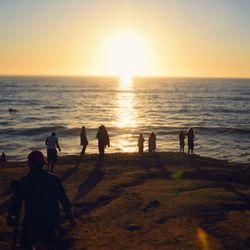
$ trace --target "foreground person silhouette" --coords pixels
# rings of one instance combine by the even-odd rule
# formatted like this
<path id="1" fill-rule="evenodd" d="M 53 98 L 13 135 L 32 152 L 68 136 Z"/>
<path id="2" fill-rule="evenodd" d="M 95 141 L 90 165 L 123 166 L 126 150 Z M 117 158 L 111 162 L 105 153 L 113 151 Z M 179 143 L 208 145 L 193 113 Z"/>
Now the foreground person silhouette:
<path id="1" fill-rule="evenodd" d="M 21 179 L 18 184 L 13 195 L 11 203 L 8 210 L 8 216 L 7 221 L 8 225 L 14 225 L 17 223 L 16 219 L 20 214 L 23 202 L 24 202 L 24 218 L 20 243 L 22 249 L 29 250 L 36 248 L 39 249 L 58 249 L 57 247 L 59 234 L 60 222 L 60 212 L 59 201 L 68 215 L 72 226 L 76 224 L 71 209 L 71 204 L 63 186 L 59 178 L 55 175 L 48 172 L 42 168 L 46 162 L 43 155 L 40 151 L 33 151 L 28 156 L 28 162 L 30 173 Z"/>
<path id="2" fill-rule="evenodd" d="M 189 129 L 186 135 L 187 135 L 188 139 L 188 154 L 193 154 L 194 146 L 194 141 L 195 135 L 194 130 L 193 128 L 189 128 Z"/>
<path id="3" fill-rule="evenodd" d="M 88 141 L 86 135 L 86 131 L 84 126 L 82 126 L 82 128 L 80 136 L 81 143 L 80 144 L 82 145 L 81 156 L 84 157 L 86 148 L 88 144 Z"/>
<path id="4" fill-rule="evenodd" d="M 98 130 L 96 137 L 98 140 L 98 144 L 99 154 L 103 156 L 104 155 L 106 146 L 110 147 L 110 141 L 109 136 L 107 130 L 104 125 L 101 125 Z"/>
<path id="5" fill-rule="evenodd" d="M 54 167 L 57 162 L 57 148 L 60 152 L 61 150 L 61 149 L 58 142 L 58 138 L 56 137 L 56 133 L 52 131 L 51 136 L 47 137 L 45 143 L 47 147 L 47 151 L 48 167 L 48 171 L 53 173 L 53 171 Z"/>

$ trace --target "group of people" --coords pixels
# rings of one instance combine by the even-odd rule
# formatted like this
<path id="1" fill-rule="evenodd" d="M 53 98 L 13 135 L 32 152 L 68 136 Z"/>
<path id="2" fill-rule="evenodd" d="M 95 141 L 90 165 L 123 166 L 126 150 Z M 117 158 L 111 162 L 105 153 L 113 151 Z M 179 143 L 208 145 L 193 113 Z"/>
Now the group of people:
<path id="1" fill-rule="evenodd" d="M 47 147 L 48 172 L 49 172 L 53 173 L 54 167 L 57 162 L 57 148 L 60 152 L 62 150 L 61 149 L 59 145 L 58 139 L 55 132 L 52 132 L 50 136 L 46 138 L 45 143 Z M 98 143 L 99 155 L 103 156 L 104 155 L 106 146 L 110 147 L 110 141 L 108 132 L 104 125 L 101 125 L 98 129 L 98 131 L 96 135 L 97 140 L 98 138 Z M 86 130 L 84 126 L 83 126 L 81 130 L 80 137 L 80 144 L 82 145 L 81 156 L 83 157 L 85 156 L 85 152 L 88 145 L 88 140 L 86 134 Z"/>
<path id="2" fill-rule="evenodd" d="M 105 126 L 104 125 L 100 125 L 102 126 L 99 126 L 96 136 L 96 137 L 98 140 L 98 145 L 99 155 L 104 155 L 106 146 L 110 147 L 110 140 L 108 132 Z M 80 144 L 82 145 L 81 156 L 84 157 L 85 153 L 88 143 L 87 137 L 86 134 L 86 130 L 84 126 L 83 125 L 80 135 L 80 139 L 81 143 Z"/>
<path id="3" fill-rule="evenodd" d="M 185 143 L 185 139 L 187 135 L 188 141 L 188 154 L 193 154 L 194 146 L 194 141 L 195 135 L 194 130 L 191 126 L 186 133 L 184 131 L 180 131 L 179 135 L 179 139 L 180 151 L 184 153 Z M 148 140 L 148 151 L 151 152 L 155 152 L 156 148 L 156 136 L 154 132 L 152 132 L 149 137 Z M 140 134 L 138 138 L 138 149 L 139 153 L 143 153 L 144 148 L 144 144 L 145 140 L 143 136 L 143 134 Z"/>
<path id="4" fill-rule="evenodd" d="M 48 171 L 53 172 L 54 167 L 57 161 L 57 149 L 61 151 L 58 141 L 58 139 L 55 132 L 52 132 L 51 136 L 47 137 L 45 143 L 47 147 Z M 101 125 L 98 129 L 96 136 L 98 141 L 98 145 L 99 155 L 103 156 L 105 152 L 105 149 L 107 146 L 110 147 L 110 140 L 108 132 L 105 126 Z M 188 137 L 188 154 L 193 154 L 195 133 L 193 128 L 189 128 L 189 130 L 185 133 L 184 131 L 180 131 L 179 138 L 180 152 L 184 152 L 185 144 L 185 138 Z M 80 143 L 82 148 L 80 155 L 84 158 L 86 149 L 89 143 L 86 135 L 86 131 L 85 126 L 82 126 L 80 137 Z M 155 152 L 156 148 L 156 135 L 153 131 L 148 138 L 148 150 L 150 153 Z M 141 133 L 138 138 L 138 152 L 143 154 L 144 148 L 144 144 L 145 140 L 143 134 Z"/>
<path id="5" fill-rule="evenodd" d="M 149 137 L 148 140 L 148 150 L 151 154 L 151 152 L 155 152 L 156 148 L 156 136 L 154 132 L 152 132 Z M 139 153 L 143 153 L 144 148 L 144 144 L 145 140 L 142 133 L 141 133 L 138 138 L 138 151 Z"/>
<path id="6" fill-rule="evenodd" d="M 48 171 L 53 173 L 54 167 L 57 162 L 57 149 L 61 151 L 58 141 L 58 139 L 55 132 L 52 132 L 50 136 L 46 138 L 45 144 L 47 147 Z M 99 155 L 103 156 L 105 152 L 105 149 L 107 146 L 110 147 L 110 140 L 108 132 L 105 126 L 101 125 L 98 129 L 96 137 L 98 141 L 98 145 Z M 193 154 L 195 133 L 193 128 L 189 128 L 188 132 L 180 131 L 179 138 L 180 152 L 184 152 L 185 144 L 185 138 L 188 137 L 188 154 Z M 82 126 L 80 137 L 80 144 L 82 148 L 80 155 L 84 158 L 86 149 L 89 143 L 86 135 L 86 131 L 85 126 Z M 155 152 L 156 148 L 156 135 L 153 131 L 148 138 L 148 150 L 150 153 Z M 143 134 L 141 133 L 138 138 L 138 152 L 143 154 L 144 148 L 144 144 L 145 140 Z M 4 151 L 0 157 L 0 161 L 6 162 L 6 157 Z"/>
<path id="7" fill-rule="evenodd" d="M 180 131 L 179 136 L 180 152 L 183 152 L 184 154 L 185 143 L 185 139 L 187 135 L 188 141 L 188 154 L 193 154 L 194 146 L 194 141 L 195 135 L 194 130 L 193 128 L 189 128 L 189 130 L 185 133 L 184 131 Z"/>

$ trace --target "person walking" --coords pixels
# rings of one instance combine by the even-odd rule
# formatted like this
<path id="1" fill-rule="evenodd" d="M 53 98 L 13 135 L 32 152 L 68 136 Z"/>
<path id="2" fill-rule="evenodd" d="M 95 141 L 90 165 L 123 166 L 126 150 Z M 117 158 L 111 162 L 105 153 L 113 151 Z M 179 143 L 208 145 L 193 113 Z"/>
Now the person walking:
<path id="1" fill-rule="evenodd" d="M 101 125 L 98 129 L 98 131 L 96 137 L 98 140 L 98 145 L 99 155 L 103 155 L 105 154 L 105 150 L 106 146 L 110 147 L 110 140 L 109 135 L 105 126 L 103 125 Z"/>
<path id="2" fill-rule="evenodd" d="M 48 171 L 52 173 L 53 173 L 54 167 L 57 162 L 57 148 L 60 152 L 61 150 L 61 149 L 58 142 L 58 138 L 56 137 L 56 133 L 52 131 L 51 136 L 47 137 L 45 143 L 47 147 L 47 151 L 48 167 Z"/>
<path id="3" fill-rule="evenodd" d="M 67 214 L 72 226 L 77 225 L 72 212 L 71 204 L 59 177 L 44 170 L 43 167 L 47 163 L 41 151 L 32 151 L 28 156 L 28 164 L 30 172 L 17 183 L 10 205 L 8 209 L 7 223 L 9 226 L 13 226 L 17 225 L 17 218 L 18 218 L 24 202 L 24 217 L 20 242 L 21 247 L 26 250 L 37 249 L 57 249 L 57 247 L 60 231 L 60 208 L 59 203 L 61 204 Z"/>
<path id="4" fill-rule="evenodd" d="M 84 157 L 85 153 L 88 143 L 88 141 L 86 135 L 86 131 L 85 126 L 82 126 L 81 135 L 80 133 L 81 146 L 82 144 L 81 156 Z"/>

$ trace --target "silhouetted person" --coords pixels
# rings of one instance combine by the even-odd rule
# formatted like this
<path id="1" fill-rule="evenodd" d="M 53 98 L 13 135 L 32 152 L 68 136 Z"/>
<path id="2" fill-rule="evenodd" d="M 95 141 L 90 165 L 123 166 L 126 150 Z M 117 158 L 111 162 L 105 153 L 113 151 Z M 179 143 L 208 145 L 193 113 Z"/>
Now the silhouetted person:
<path id="1" fill-rule="evenodd" d="M 33 151 L 28 156 L 28 164 L 30 171 L 30 173 L 21 179 L 18 183 L 18 185 L 15 189 L 8 211 L 8 216 L 7 221 L 8 225 L 14 225 L 17 223 L 16 219 L 21 211 L 24 202 L 24 217 L 21 236 L 20 240 L 20 244 L 23 249 L 29 250 L 34 249 L 31 247 L 41 247 L 37 249 L 55 249 L 58 242 L 58 237 L 60 226 L 60 210 L 59 203 L 61 203 L 71 222 L 72 226 L 76 224 L 71 209 L 71 204 L 63 186 L 58 176 L 47 172 L 43 167 L 47 163 L 43 155 L 40 151 Z"/>
<path id="2" fill-rule="evenodd" d="M 179 142 L 180 148 L 180 152 L 183 152 L 184 153 L 185 142 L 185 138 L 186 136 L 184 132 L 182 131 L 180 131 L 179 136 Z"/>
<path id="3" fill-rule="evenodd" d="M 194 139 L 195 137 L 194 130 L 193 128 L 189 128 L 189 129 L 186 135 L 187 135 L 188 139 L 188 154 L 193 154 L 194 146 Z"/>
<path id="4" fill-rule="evenodd" d="M 104 125 L 101 125 L 98 130 L 96 137 L 98 140 L 98 145 L 99 153 L 100 155 L 104 155 L 106 146 L 110 147 L 110 141 L 108 133 Z"/>
<path id="5" fill-rule="evenodd" d="M 143 136 L 143 134 L 140 134 L 138 138 L 138 149 L 139 153 L 143 153 L 144 146 L 144 142 L 145 140 Z"/>
<path id="6" fill-rule="evenodd" d="M 52 131 L 51 136 L 47 137 L 45 143 L 47 147 L 47 151 L 48 167 L 48 171 L 53 173 L 53 171 L 54 167 L 57 162 L 57 148 L 60 152 L 61 150 L 58 141 L 58 139 L 55 132 L 53 132 Z"/>
<path id="7" fill-rule="evenodd" d="M 148 148 L 149 152 L 155 152 L 156 148 L 156 137 L 155 133 L 152 132 L 149 137 L 148 140 Z"/>
<path id="8" fill-rule="evenodd" d="M 82 144 L 81 156 L 84 157 L 86 148 L 88 144 L 88 141 L 86 135 L 86 131 L 84 126 L 82 126 L 81 135 L 80 133 L 81 146 Z"/>
<path id="9" fill-rule="evenodd" d="M 3 162 L 7 162 L 5 153 L 3 151 L 2 154 L 0 158 L 0 161 Z"/>

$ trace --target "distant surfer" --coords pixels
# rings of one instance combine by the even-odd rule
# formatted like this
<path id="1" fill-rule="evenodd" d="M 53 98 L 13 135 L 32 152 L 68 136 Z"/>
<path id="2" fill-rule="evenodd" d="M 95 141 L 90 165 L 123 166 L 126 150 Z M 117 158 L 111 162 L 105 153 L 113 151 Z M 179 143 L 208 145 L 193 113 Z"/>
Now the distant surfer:
<path id="1" fill-rule="evenodd" d="M 1 163 L 2 162 L 7 162 L 5 153 L 3 151 L 0 158 Z"/>
<path id="2" fill-rule="evenodd" d="M 13 113 L 17 112 L 17 109 L 9 108 L 8 112 L 9 110 L 9 113 Z"/>
<path id="3" fill-rule="evenodd" d="M 47 147 L 47 151 L 48 167 L 48 171 L 52 173 L 53 173 L 53 171 L 54 167 L 57 162 L 57 148 L 60 152 L 61 150 L 61 149 L 58 142 L 58 138 L 56 137 L 56 133 L 52 131 L 51 136 L 47 137 L 45 143 Z"/>

